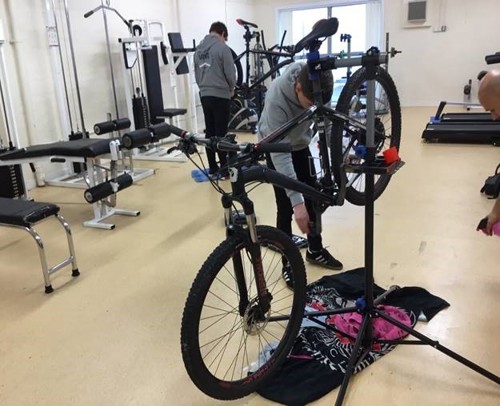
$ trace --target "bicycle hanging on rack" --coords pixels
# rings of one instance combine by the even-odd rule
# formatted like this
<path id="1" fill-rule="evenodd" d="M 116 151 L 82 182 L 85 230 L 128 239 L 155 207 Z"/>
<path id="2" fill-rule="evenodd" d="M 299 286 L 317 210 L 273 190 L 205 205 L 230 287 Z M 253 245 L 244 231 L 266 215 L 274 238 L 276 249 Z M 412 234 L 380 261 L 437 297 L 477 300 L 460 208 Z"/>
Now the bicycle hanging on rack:
<path id="1" fill-rule="evenodd" d="M 259 27 L 256 24 L 239 19 L 235 21 L 245 29 L 245 33 L 243 37 L 245 41 L 245 50 L 238 55 L 232 50 L 233 57 L 237 72 L 237 84 L 231 106 L 231 115 L 228 127 L 231 130 L 237 130 L 239 131 L 250 130 L 254 132 L 263 107 L 266 89 L 264 83 L 269 78 L 273 79 L 278 75 L 281 68 L 293 62 L 294 55 L 292 47 L 282 45 L 286 34 L 286 30 L 280 44 L 267 49 L 265 44 L 263 31 L 251 31 L 250 27 L 257 29 Z M 269 70 L 264 73 L 264 59 L 268 62 Z M 250 47 L 250 41 L 255 38 L 256 42 L 253 48 Z M 245 70 L 243 70 L 242 61 L 243 57 L 245 60 Z M 287 59 L 279 61 L 283 57 Z"/>

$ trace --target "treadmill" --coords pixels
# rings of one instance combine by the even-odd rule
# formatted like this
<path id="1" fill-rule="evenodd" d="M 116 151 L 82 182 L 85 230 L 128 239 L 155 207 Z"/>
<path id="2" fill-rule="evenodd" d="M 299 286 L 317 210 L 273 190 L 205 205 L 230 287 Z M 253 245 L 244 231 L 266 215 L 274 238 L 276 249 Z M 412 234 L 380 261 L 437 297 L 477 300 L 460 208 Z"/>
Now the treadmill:
<path id="1" fill-rule="evenodd" d="M 491 144 L 496 146 L 500 146 L 500 121 L 495 121 L 491 119 L 491 115 L 487 112 L 475 113 L 442 113 L 447 104 L 452 105 L 461 104 L 463 103 L 450 103 L 441 101 L 435 114 L 430 120 L 422 134 L 422 138 L 427 142 L 471 143 L 484 144 Z"/>
<path id="2" fill-rule="evenodd" d="M 466 103 L 449 103 L 443 100 L 439 105 L 435 115 L 430 120 L 422 134 L 422 138 L 427 142 L 444 142 L 467 143 L 485 143 L 500 146 L 500 121 L 495 121 L 491 119 L 491 115 L 487 112 L 473 113 L 443 113 L 446 104 L 453 105 L 463 105 Z M 500 52 L 485 57 L 487 64 L 500 63 Z"/>

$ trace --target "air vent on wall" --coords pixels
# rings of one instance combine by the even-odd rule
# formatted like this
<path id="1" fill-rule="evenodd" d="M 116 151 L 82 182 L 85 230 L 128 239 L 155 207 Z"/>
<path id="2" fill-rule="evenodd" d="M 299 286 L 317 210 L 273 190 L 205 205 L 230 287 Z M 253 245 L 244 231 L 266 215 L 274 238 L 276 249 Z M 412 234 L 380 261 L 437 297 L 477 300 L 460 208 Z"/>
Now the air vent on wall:
<path id="1" fill-rule="evenodd" d="M 405 0 L 403 10 L 403 24 L 405 28 L 429 27 L 427 11 L 427 0 Z"/>

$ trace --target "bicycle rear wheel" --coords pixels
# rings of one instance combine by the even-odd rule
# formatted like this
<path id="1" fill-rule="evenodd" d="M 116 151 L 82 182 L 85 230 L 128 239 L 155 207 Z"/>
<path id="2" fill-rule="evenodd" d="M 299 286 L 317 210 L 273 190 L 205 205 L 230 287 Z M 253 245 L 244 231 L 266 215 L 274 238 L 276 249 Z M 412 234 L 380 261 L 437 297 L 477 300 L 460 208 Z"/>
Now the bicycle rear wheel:
<path id="1" fill-rule="evenodd" d="M 331 155 L 334 178 L 339 179 L 343 176 L 347 178 L 346 200 L 353 204 L 362 206 L 366 204 L 365 184 L 365 174 L 347 172 L 342 163 L 363 163 L 363 159 L 355 155 L 355 148 L 359 145 L 366 145 L 366 131 L 355 124 L 354 120 L 366 124 L 366 89 L 367 73 L 366 68 L 362 67 L 351 76 L 345 85 L 339 97 L 335 110 L 353 118 L 353 122 L 343 122 L 335 119 L 332 126 L 331 147 Z M 393 80 L 385 69 L 377 66 L 375 93 L 376 97 L 375 104 L 375 143 L 377 154 L 390 147 L 395 147 L 399 149 L 401 134 L 401 111 L 398 93 Z M 390 174 L 375 175 L 374 198 L 376 199 L 384 192 L 391 178 Z"/>
<path id="2" fill-rule="evenodd" d="M 181 345 L 183 360 L 187 371 L 194 384 L 207 395 L 222 400 L 238 399 L 251 393 L 271 376 L 290 351 L 295 341 L 304 314 L 306 277 L 302 256 L 290 237 L 276 228 L 267 226 L 257 226 L 257 232 L 270 308 L 262 312 L 258 297 L 254 269 L 246 242 L 236 235 L 230 236 L 215 249 L 203 265 L 194 281 L 186 301 L 181 326 Z M 284 259 L 290 264 L 294 281 L 294 291 L 288 289 L 281 273 Z M 238 269 L 242 270 L 244 286 L 238 283 Z"/>

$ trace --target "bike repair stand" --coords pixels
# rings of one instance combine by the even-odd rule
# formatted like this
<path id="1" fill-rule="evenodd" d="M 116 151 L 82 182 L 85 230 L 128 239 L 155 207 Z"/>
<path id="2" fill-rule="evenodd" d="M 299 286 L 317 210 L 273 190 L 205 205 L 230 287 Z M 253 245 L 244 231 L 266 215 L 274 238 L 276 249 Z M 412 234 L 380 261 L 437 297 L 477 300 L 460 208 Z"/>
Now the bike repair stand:
<path id="1" fill-rule="evenodd" d="M 430 345 L 450 357 L 500 385 L 500 377 L 490 372 L 415 330 L 389 316 L 377 307 L 392 292 L 399 287 L 394 286 L 376 298 L 374 298 L 373 254 L 374 242 L 374 178 L 376 174 L 392 174 L 404 164 L 400 159 L 391 164 L 387 165 L 384 160 L 376 157 L 374 120 L 375 116 L 375 79 L 378 65 L 380 65 L 379 51 L 375 48 L 371 48 L 362 59 L 362 66 L 367 69 L 367 100 L 366 141 L 367 153 L 364 163 L 359 165 L 349 165 L 349 169 L 358 173 L 364 173 L 366 181 L 365 232 L 365 292 L 363 297 L 356 300 L 354 307 L 318 312 L 306 312 L 305 317 L 323 326 L 334 330 L 354 340 L 354 338 L 315 318 L 319 316 L 357 312 L 362 315 L 362 321 L 360 329 L 356 337 L 342 384 L 339 391 L 335 405 L 342 405 L 350 379 L 355 369 L 364 359 L 372 349 L 374 344 L 380 343 L 394 345 L 401 343 L 405 344 Z M 373 320 L 377 316 L 401 329 L 417 339 L 412 341 L 406 340 L 378 340 L 373 338 Z"/>

